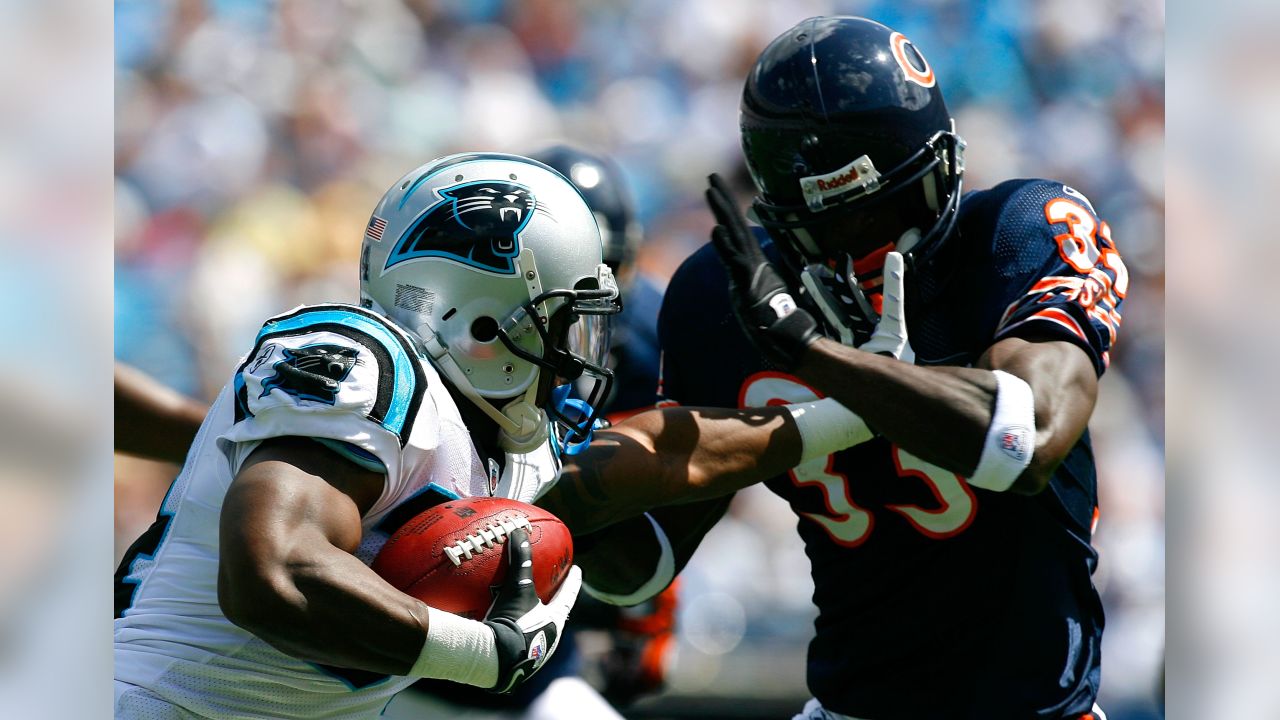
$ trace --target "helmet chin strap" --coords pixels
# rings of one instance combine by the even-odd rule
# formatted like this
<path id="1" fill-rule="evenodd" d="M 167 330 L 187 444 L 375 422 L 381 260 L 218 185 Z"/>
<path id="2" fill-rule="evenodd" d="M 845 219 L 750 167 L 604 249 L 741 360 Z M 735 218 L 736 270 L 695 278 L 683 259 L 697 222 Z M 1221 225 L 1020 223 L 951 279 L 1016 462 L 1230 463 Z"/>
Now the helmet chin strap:
<path id="1" fill-rule="evenodd" d="M 410 327 L 399 318 L 397 323 L 415 338 L 436 369 L 464 396 L 496 423 L 500 430 L 499 445 L 504 451 L 516 453 L 530 452 L 544 443 L 549 436 L 548 419 L 545 413 L 534 404 L 538 383 L 536 377 L 527 391 L 499 409 L 488 399 L 478 394 L 463 371 L 449 353 L 447 346 L 430 326 L 424 323 Z M 392 318 L 376 301 L 362 296 L 362 302 L 367 302 L 369 308 L 385 317 Z"/>
<path id="2" fill-rule="evenodd" d="M 502 408 L 502 415 L 517 423 L 519 429 L 513 432 L 504 426 L 500 434 L 499 445 L 503 450 L 513 453 L 525 453 L 533 451 L 547 441 L 549 434 L 549 422 L 546 412 L 534 404 L 534 399 L 537 389 L 536 381 L 526 393 L 510 402 Z"/>
<path id="3" fill-rule="evenodd" d="M 490 400 L 478 394 L 467 378 L 465 373 L 447 351 L 447 347 L 429 326 L 423 325 L 416 329 L 417 336 L 423 339 L 423 348 L 439 371 L 452 385 L 498 425 L 500 430 L 499 445 L 505 452 L 522 453 L 533 451 L 548 439 L 548 419 L 546 413 L 535 404 L 538 386 L 536 377 L 525 392 L 499 408 Z"/>

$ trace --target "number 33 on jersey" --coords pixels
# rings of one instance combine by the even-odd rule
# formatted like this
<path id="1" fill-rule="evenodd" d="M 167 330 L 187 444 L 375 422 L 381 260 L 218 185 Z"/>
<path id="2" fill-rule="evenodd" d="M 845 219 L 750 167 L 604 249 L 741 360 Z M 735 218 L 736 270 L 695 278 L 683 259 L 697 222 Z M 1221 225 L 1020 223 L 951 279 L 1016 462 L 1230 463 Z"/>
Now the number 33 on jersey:
<path id="1" fill-rule="evenodd" d="M 973 492 L 960 476 L 925 461 L 894 445 L 881 441 L 872 441 L 877 453 L 887 448 L 899 482 L 914 485 L 918 494 L 921 484 L 932 496 L 932 502 L 910 502 L 905 496 L 901 502 L 886 502 L 881 507 L 899 516 L 924 537 L 946 539 L 962 533 L 973 520 L 979 503 Z M 826 507 L 823 512 L 809 512 L 796 507 L 798 514 L 822 527 L 833 542 L 846 547 L 858 547 L 872 535 L 877 517 L 868 507 L 861 506 L 850 496 L 851 484 L 860 480 L 834 470 L 835 456 L 831 455 L 799 465 L 788 474 L 792 483 L 796 488 L 813 487 L 820 491 Z M 810 401 L 822 395 L 793 376 L 765 370 L 752 376 L 744 382 L 740 398 L 741 407 L 756 407 Z"/>

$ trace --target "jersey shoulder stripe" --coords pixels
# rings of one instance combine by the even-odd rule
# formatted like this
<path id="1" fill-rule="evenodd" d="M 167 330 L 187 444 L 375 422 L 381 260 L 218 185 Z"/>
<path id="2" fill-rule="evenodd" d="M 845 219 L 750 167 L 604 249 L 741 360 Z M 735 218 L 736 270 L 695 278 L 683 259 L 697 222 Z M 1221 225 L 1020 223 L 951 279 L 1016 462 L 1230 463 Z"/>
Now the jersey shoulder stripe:
<path id="1" fill-rule="evenodd" d="M 1016 335 L 1046 333 L 1078 345 L 1089 355 L 1099 376 L 1105 371 L 1121 322 L 1122 304 L 1127 292 L 1128 273 L 1107 223 L 1099 217 L 1091 201 L 1078 190 L 1053 180 L 1010 180 L 967 198 L 965 228 L 990 245 L 975 249 L 988 260 L 993 273 L 982 279 L 982 284 L 995 289 L 988 309 L 997 316 L 993 341 Z"/>
<path id="2" fill-rule="evenodd" d="M 235 421 L 239 422 L 254 414 L 245 376 L 266 347 L 274 341 L 316 333 L 330 333 L 342 337 L 369 352 L 377 363 L 379 373 L 375 397 L 367 415 L 368 419 L 396 434 L 402 448 L 408 440 L 427 386 L 427 380 L 422 365 L 425 361 L 405 332 L 383 317 L 364 308 L 341 304 L 305 306 L 268 320 L 257 336 L 254 347 L 237 369 L 234 379 L 235 402 Z"/>

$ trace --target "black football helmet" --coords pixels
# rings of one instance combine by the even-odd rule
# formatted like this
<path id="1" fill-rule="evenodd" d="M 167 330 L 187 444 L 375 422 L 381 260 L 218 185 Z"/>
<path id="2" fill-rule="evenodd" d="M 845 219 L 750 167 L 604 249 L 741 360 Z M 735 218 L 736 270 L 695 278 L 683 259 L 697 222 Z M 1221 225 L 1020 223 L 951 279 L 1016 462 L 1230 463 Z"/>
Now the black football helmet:
<path id="1" fill-rule="evenodd" d="M 619 277 L 634 257 L 642 239 L 642 230 L 620 169 L 612 160 L 568 145 L 554 145 L 530 156 L 553 168 L 567 178 L 581 193 L 595 216 L 601 232 L 604 261 Z"/>
<path id="2" fill-rule="evenodd" d="M 817 17 L 806 19 L 776 38 L 760 55 L 744 86 L 741 107 L 741 138 L 747 165 L 759 192 L 753 206 L 755 217 L 777 242 L 788 263 L 845 341 L 851 337 L 848 313 L 857 305 L 863 318 L 874 317 L 854 278 L 854 262 L 893 244 L 911 267 L 925 261 L 937 251 L 955 227 L 961 193 L 964 141 L 957 135 L 931 66 L 908 39 L 884 25 L 859 17 Z"/>

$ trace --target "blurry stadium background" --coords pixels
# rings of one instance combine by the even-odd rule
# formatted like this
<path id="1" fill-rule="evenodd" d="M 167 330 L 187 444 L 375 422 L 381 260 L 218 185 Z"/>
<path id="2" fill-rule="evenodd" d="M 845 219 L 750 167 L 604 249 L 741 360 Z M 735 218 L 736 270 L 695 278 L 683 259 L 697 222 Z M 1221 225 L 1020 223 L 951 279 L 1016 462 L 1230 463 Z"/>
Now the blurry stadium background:
<path id="1" fill-rule="evenodd" d="M 430 158 L 462 150 L 529 152 L 561 140 L 612 155 L 627 173 L 647 235 L 637 266 L 660 283 L 706 238 L 712 221 L 700 198 L 708 172 L 741 172 L 736 112 L 743 79 L 760 49 L 779 32 L 811 14 L 860 14 L 882 21 L 912 38 L 933 65 L 968 147 L 967 187 L 982 188 L 1009 177 L 1048 177 L 1083 190 L 1111 225 L 1133 282 L 1119 339 L 1091 427 L 1100 468 L 1099 585 L 1107 610 L 1101 703 L 1112 720 L 1159 718 L 1164 646 L 1164 9 L 1161 0 L 900 0 L 888 2 L 653 0 L 630 2 L 458 0 L 116 0 L 115 355 L 194 397 L 211 400 L 265 318 L 301 303 L 355 299 L 359 241 L 370 210 L 391 181 Z M 762 490 L 743 493 L 683 574 L 678 649 L 666 693 L 633 707 L 633 717 L 717 716 L 778 717 L 804 703 L 804 650 L 812 630 L 808 565 L 787 507 Z M 118 456 L 116 463 L 116 556 L 149 524 L 174 469 Z"/>

